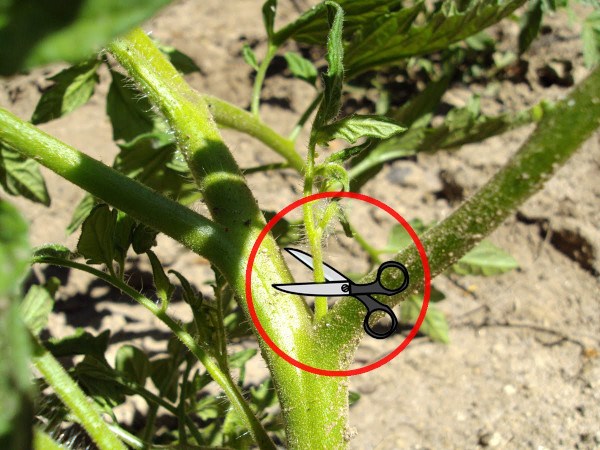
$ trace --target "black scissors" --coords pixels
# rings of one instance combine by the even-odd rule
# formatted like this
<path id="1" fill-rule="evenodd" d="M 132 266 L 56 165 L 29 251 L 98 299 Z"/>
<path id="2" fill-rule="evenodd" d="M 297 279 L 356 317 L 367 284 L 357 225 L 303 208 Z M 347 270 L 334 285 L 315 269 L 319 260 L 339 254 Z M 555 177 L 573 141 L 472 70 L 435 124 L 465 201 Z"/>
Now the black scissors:
<path id="1" fill-rule="evenodd" d="M 409 274 L 405 266 L 395 261 L 388 261 L 381 264 L 378 269 L 375 281 L 367 284 L 356 284 L 347 277 L 326 263 L 323 263 L 326 282 L 322 283 L 305 283 L 273 284 L 272 286 L 282 292 L 301 295 L 330 297 L 335 296 L 352 296 L 359 300 L 366 307 L 367 311 L 363 324 L 366 333 L 375 339 L 383 339 L 388 337 L 395 331 L 398 321 L 391 308 L 374 299 L 370 294 L 381 294 L 389 296 L 397 294 L 405 290 L 409 283 Z M 391 328 L 383 333 L 378 333 L 369 326 L 369 318 L 375 311 L 381 311 L 390 316 L 392 323 Z M 399 287 L 382 285 L 382 275 L 384 271 L 390 269 L 394 269 L 402 273 L 402 283 Z M 313 270 L 313 259 L 311 255 L 300 250 L 289 248 L 284 249 L 306 266 Z M 398 275 L 386 279 L 398 280 Z"/>

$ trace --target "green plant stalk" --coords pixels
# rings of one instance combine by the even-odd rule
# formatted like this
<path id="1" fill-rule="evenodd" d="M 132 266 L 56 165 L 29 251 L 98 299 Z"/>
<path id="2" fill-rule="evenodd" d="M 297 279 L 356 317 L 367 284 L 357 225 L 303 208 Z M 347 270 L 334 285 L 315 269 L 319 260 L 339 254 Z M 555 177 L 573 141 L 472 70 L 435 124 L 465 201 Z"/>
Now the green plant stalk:
<path id="1" fill-rule="evenodd" d="M 69 409 L 85 429 L 100 450 L 111 450 L 126 449 L 125 445 L 110 431 L 107 425 L 101 417 L 101 411 L 83 392 L 52 354 L 36 341 L 34 344 L 36 348 L 32 359 L 35 366 L 60 399 Z"/>
<path id="2" fill-rule="evenodd" d="M 161 111 L 174 131 L 179 145 L 202 192 L 205 201 L 215 221 L 225 229 L 227 244 L 223 253 L 211 259 L 235 292 L 237 299 L 245 299 L 245 272 L 251 248 L 266 223 L 234 159 L 222 140 L 203 98 L 188 86 L 180 75 L 164 57 L 142 30 L 137 29 L 110 46 L 111 52 Z M 259 339 L 262 353 L 272 374 L 281 404 L 285 423 L 289 448 L 343 448 L 346 443 L 344 438 L 348 412 L 347 387 L 343 380 L 332 377 L 320 377 L 297 368 L 276 355 L 263 340 Z M 300 297 L 286 297 L 285 303 L 270 285 L 275 282 L 292 282 L 291 277 L 273 237 L 269 235 L 265 238 L 257 255 L 253 269 L 252 288 L 255 308 L 262 326 L 279 348 L 293 358 L 313 366 L 334 369 L 338 368 L 337 362 L 318 350 L 319 346 L 311 337 L 312 319 L 309 308 Z M 249 319 L 247 303 L 241 300 L 240 305 Z"/>
<path id="3" fill-rule="evenodd" d="M 447 218 L 424 234 L 421 240 L 426 251 L 433 278 L 459 259 L 496 228 L 524 202 L 542 187 L 551 177 L 593 133 L 600 125 L 600 67 L 598 67 L 564 99 L 556 104 L 554 108 L 546 113 L 530 137 L 497 174 L 490 179 L 481 189 Z M 340 300 L 318 325 L 317 335 L 319 340 L 332 343 L 342 354 L 354 351 L 352 343 L 358 340 L 362 331 L 360 327 L 364 314 L 358 302 Z M 411 289 L 389 299 L 388 304 L 392 306 L 423 288 L 423 269 L 416 247 L 410 246 L 393 258 L 406 265 L 411 275 Z M 366 279 L 375 277 L 373 272 Z"/>
<path id="4" fill-rule="evenodd" d="M 270 43 L 269 43 L 266 54 L 260 65 L 258 70 L 256 74 L 255 81 L 253 87 L 251 102 L 251 113 L 257 117 L 259 116 L 260 97 L 262 88 L 268 67 L 276 52 L 278 47 Z"/>
<path id="5" fill-rule="evenodd" d="M 223 230 L 213 222 L 183 206 L 153 191 L 147 187 L 45 133 L 33 125 L 22 120 L 0 107 L 0 140 L 26 156 L 30 157 L 95 196 L 129 214 L 136 219 L 176 239 L 199 254 L 209 259 L 224 252 L 222 243 L 227 241 Z"/>
<path id="6" fill-rule="evenodd" d="M 57 442 L 48 434 L 44 431 L 37 427 L 34 427 L 34 435 L 33 446 L 34 450 L 67 450 L 67 448 Z"/>
<path id="7" fill-rule="evenodd" d="M 289 166 L 295 169 L 299 173 L 303 172 L 304 161 L 295 149 L 294 143 L 292 139 L 286 139 L 261 121 L 258 117 L 219 98 L 209 95 L 202 95 L 216 122 L 220 125 L 240 131 L 258 139 L 284 158 L 288 162 Z"/>
<path id="8" fill-rule="evenodd" d="M 213 379 L 223 390 L 244 421 L 249 430 L 256 436 L 257 442 L 261 448 L 269 448 L 272 443 L 260 423 L 255 416 L 229 373 L 222 371 L 220 365 L 200 346 L 196 340 L 173 319 L 158 305 L 119 279 L 87 265 L 67 260 L 50 257 L 36 258 L 35 262 L 53 264 L 85 271 L 110 284 L 129 296 L 147 309 L 165 324 L 204 366 Z"/>

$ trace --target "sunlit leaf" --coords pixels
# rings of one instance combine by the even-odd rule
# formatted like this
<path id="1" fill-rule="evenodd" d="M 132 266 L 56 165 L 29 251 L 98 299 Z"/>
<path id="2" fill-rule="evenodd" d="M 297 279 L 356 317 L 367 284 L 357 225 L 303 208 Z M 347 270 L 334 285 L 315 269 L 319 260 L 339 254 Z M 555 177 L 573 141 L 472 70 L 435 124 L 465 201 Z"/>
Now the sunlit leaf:
<path id="1" fill-rule="evenodd" d="M 314 86 L 316 83 L 318 73 L 316 67 L 309 60 L 294 52 L 286 52 L 284 55 L 290 71 L 295 77 L 305 81 Z"/>
<path id="2" fill-rule="evenodd" d="M 365 115 L 353 115 L 319 128 L 316 134 L 316 141 L 319 143 L 326 143 L 334 139 L 343 139 L 352 144 L 362 138 L 371 138 L 386 139 L 405 131 L 406 127 L 401 126 L 385 116 Z"/>
<path id="3" fill-rule="evenodd" d="M 484 240 L 461 258 L 457 263 L 452 266 L 452 270 L 456 273 L 463 275 L 479 275 L 488 276 L 501 274 L 515 269 L 519 267 L 517 261 L 508 253 L 486 240 Z"/>
<path id="4" fill-rule="evenodd" d="M 50 199 L 45 182 L 39 169 L 39 164 L 35 161 L 22 155 L 16 151 L 0 143 L 0 184 L 7 193 L 17 196 L 22 196 L 32 201 L 43 204 L 46 206 L 50 206 Z"/>

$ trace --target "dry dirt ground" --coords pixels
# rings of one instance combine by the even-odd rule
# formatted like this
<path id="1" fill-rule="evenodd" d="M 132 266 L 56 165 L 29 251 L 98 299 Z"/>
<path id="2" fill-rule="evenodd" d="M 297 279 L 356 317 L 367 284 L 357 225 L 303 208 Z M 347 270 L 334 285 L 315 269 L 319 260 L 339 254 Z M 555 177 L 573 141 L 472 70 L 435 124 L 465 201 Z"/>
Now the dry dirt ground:
<path id="1" fill-rule="evenodd" d="M 351 388 L 363 396 L 350 410 L 350 421 L 355 433 L 350 445 L 354 449 L 456 448 L 600 448 L 600 229 L 600 151 L 596 134 L 541 191 L 528 201 L 491 236 L 491 240 L 512 254 L 520 264 L 519 270 L 492 278 L 464 277 L 452 280 L 440 276 L 433 283 L 448 296 L 439 306 L 449 319 L 451 344 L 442 345 L 419 336 L 403 353 L 379 370 L 351 378 Z M 251 71 L 239 55 L 244 41 L 256 46 L 259 56 L 265 50 L 260 11 L 261 0 L 216 1 L 178 1 L 144 26 L 152 35 L 192 56 L 203 71 L 188 78 L 193 87 L 246 107 L 250 99 Z M 449 181 L 467 198 L 517 149 L 532 129 L 526 128 L 457 151 L 418 156 L 417 161 L 398 161 L 388 166 L 362 191 L 389 204 L 407 219 L 441 220 L 457 206 L 445 195 Z M 88 326 L 96 330 L 112 329 L 114 345 L 130 341 L 152 351 L 163 349 L 164 329 L 136 305 L 122 301 L 114 302 L 108 289 L 79 274 L 60 272 L 65 282 L 50 325 L 53 336 L 69 335 L 75 326 Z M 447 104 L 463 106 L 473 92 L 482 94 L 484 112 L 497 113 L 530 106 L 542 98 L 558 99 L 568 91 L 568 87 L 542 85 L 539 69 L 552 60 L 557 64 L 572 62 L 575 83 L 584 77 L 577 24 L 572 26 L 563 12 L 547 19 L 548 32 L 535 42 L 527 58 L 529 66 L 525 82 L 502 81 L 494 91 L 481 86 L 456 87 L 443 99 Z M 108 76 L 102 72 L 102 82 L 92 100 L 77 112 L 41 127 L 66 142 L 109 164 L 117 151 L 104 110 Z M 18 201 L 31 223 L 33 244 L 60 242 L 75 246 L 76 236 L 66 237 L 64 229 L 82 192 L 45 170 L 53 203 L 50 209 Z M 281 132 L 289 132 L 297 117 L 311 100 L 310 87 L 278 74 L 267 78 L 261 112 L 265 121 Z M 58 66 L 0 81 L 0 104 L 27 120 L 34 109 L 44 77 L 57 71 Z M 299 197 L 300 178 L 287 172 L 282 175 L 251 175 L 248 180 L 262 208 L 276 210 Z M 189 276 L 199 288 L 210 294 L 203 282 L 212 277 L 207 263 L 163 237 L 158 252 L 165 263 Z M 242 167 L 279 160 L 277 156 L 247 136 L 226 131 L 224 136 Z M 400 335 L 384 341 L 367 341 L 360 354 L 371 361 L 389 352 L 404 338 Z M 366 234 L 376 245 L 383 245 L 390 218 L 374 218 L 383 227 Z M 502 25 L 503 46 L 516 48 L 517 24 Z M 283 23 L 298 14 L 291 2 L 281 2 L 279 21 Z M 252 363 L 252 379 L 259 380 L 267 374 L 263 362 L 257 358 Z M 131 420 L 132 407 L 119 411 L 124 420 Z M 185 310 L 174 306 L 174 314 L 185 314 Z M 50 272 L 37 269 L 41 278 Z"/>

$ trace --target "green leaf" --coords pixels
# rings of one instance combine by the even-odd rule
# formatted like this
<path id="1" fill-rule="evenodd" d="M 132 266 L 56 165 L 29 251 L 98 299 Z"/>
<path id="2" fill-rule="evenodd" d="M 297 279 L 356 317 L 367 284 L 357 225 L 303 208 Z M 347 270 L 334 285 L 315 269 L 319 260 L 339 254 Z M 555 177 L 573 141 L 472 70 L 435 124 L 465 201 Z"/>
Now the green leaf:
<path id="1" fill-rule="evenodd" d="M 356 143 L 356 141 L 364 137 L 369 138 L 387 139 L 404 131 L 406 131 L 406 127 L 401 126 L 385 116 L 367 115 L 353 115 L 319 128 L 316 134 L 316 138 L 317 142 L 323 144 L 335 139 L 343 139 L 350 143 Z"/>
<path id="2" fill-rule="evenodd" d="M 203 300 L 203 296 L 201 292 L 196 293 L 192 287 L 190 283 L 182 274 L 177 271 L 172 269 L 173 270 L 169 270 L 169 273 L 173 273 L 179 280 L 183 291 L 183 297 L 185 302 L 188 303 L 193 310 L 198 309 L 201 307 Z"/>
<path id="3" fill-rule="evenodd" d="M 115 258 L 119 263 L 122 266 L 129 248 L 132 240 L 133 230 L 136 224 L 135 220 L 125 213 L 117 210 L 117 216 L 115 226 L 114 244 Z M 121 274 L 124 269 L 125 268 L 121 267 Z"/>
<path id="4" fill-rule="evenodd" d="M 246 363 L 256 355 L 258 351 L 255 349 L 245 349 L 228 356 L 229 367 L 233 369 L 234 368 L 240 369 L 244 367 Z"/>
<path id="5" fill-rule="evenodd" d="M 343 84 L 344 70 L 343 62 L 344 54 L 344 50 L 342 40 L 342 35 L 344 12 L 338 4 L 331 2 L 326 2 L 330 24 L 330 29 L 327 42 L 327 52 L 326 59 L 328 63 L 328 69 L 323 78 L 324 84 L 323 98 L 316 115 L 313 126 L 313 130 L 317 130 L 328 123 L 338 115 L 341 105 L 341 97 Z"/>
<path id="6" fill-rule="evenodd" d="M 132 345 L 123 345 L 118 350 L 115 359 L 115 369 L 126 377 L 127 380 L 133 381 L 143 387 L 150 372 L 150 363 L 147 355 L 140 349 Z"/>
<path id="7" fill-rule="evenodd" d="M 53 258 L 57 259 L 70 260 L 75 256 L 67 247 L 60 244 L 44 244 L 44 245 L 33 248 L 33 254 L 32 259 L 35 263 L 46 258 Z"/>
<path id="8" fill-rule="evenodd" d="M 48 319 L 54 305 L 54 298 L 46 287 L 38 285 L 32 285 L 23 300 L 20 307 L 21 316 L 23 321 L 32 334 L 36 336 L 46 327 Z"/>
<path id="9" fill-rule="evenodd" d="M 50 206 L 50 199 L 45 182 L 39 169 L 39 164 L 35 161 L 22 155 L 16 151 L 0 143 L 0 183 L 6 192 L 12 195 L 18 196 L 22 196 L 32 201 L 43 204 L 46 206 Z"/>
<path id="10" fill-rule="evenodd" d="M 16 208 L 6 201 L 0 198 L 0 310 L 3 306 L 2 303 L 2 298 L 8 294 L 15 294 L 20 283 L 27 272 L 29 261 L 30 251 L 28 233 L 28 225 Z"/>
<path id="11" fill-rule="evenodd" d="M 287 245 L 298 243 L 302 238 L 302 234 L 300 229 L 301 225 L 293 223 L 284 218 L 280 219 L 272 229 L 271 232 L 279 245 L 283 247 Z M 262 211 L 266 221 L 268 222 L 278 213 L 274 211 Z"/>
<path id="12" fill-rule="evenodd" d="M 242 48 L 242 55 L 246 63 L 255 70 L 258 71 L 259 67 L 257 59 L 255 54 L 251 48 L 248 44 L 244 44 Z"/>
<path id="13" fill-rule="evenodd" d="M 157 43 L 159 49 L 169 60 L 174 67 L 181 73 L 185 75 L 191 73 L 198 72 L 202 72 L 199 66 L 194 62 L 192 58 L 177 49 L 173 47 Z"/>
<path id="14" fill-rule="evenodd" d="M 67 61 L 73 63 L 89 58 L 92 54 L 101 50 L 109 41 L 151 17 L 159 9 L 169 3 L 169 0 L 129 0 L 125 2 L 118 0 L 81 0 L 76 3 L 33 0 L 4 0 L 0 5 L 0 40 L 3 44 L 0 48 L 0 75 L 8 75 L 21 70 L 56 61 Z"/>
<path id="15" fill-rule="evenodd" d="M 98 358 L 88 354 L 84 358 L 74 369 L 74 374 L 79 383 L 87 394 L 91 396 L 98 404 L 108 412 L 112 414 L 112 409 L 125 401 L 125 396 L 130 391 L 117 381 L 120 375 L 111 367 L 109 366 L 104 357 Z"/>
<path id="16" fill-rule="evenodd" d="M 160 262 L 154 253 L 148 249 L 147 254 L 151 263 L 153 274 L 153 279 L 156 290 L 156 292 L 164 307 L 166 306 L 172 295 L 174 287 L 170 282 L 168 277 L 165 273 L 163 268 Z"/>
<path id="17" fill-rule="evenodd" d="M 353 391 L 349 391 L 348 399 L 349 401 L 349 406 L 351 406 L 355 404 L 361 397 L 361 395 L 357 392 Z"/>
<path id="18" fill-rule="evenodd" d="M 38 124 L 47 122 L 63 116 L 73 111 L 87 102 L 93 94 L 95 86 L 99 81 L 97 70 L 99 66 L 99 61 L 95 58 L 70 67 L 49 78 L 55 83 L 43 93 L 32 116 L 31 123 Z"/>
<path id="19" fill-rule="evenodd" d="M 150 362 L 150 376 L 154 384 L 158 389 L 160 394 L 173 402 L 177 400 L 177 389 L 178 367 L 173 356 L 168 356 L 157 359 Z"/>
<path id="20" fill-rule="evenodd" d="M 403 226 L 399 224 L 392 226 L 388 240 L 387 247 L 382 251 L 389 253 L 397 253 L 406 247 L 414 244 L 411 237 Z M 425 225 L 421 219 L 416 218 L 409 221 L 409 223 L 417 235 L 422 234 L 433 225 Z"/>
<path id="21" fill-rule="evenodd" d="M 111 122 L 113 130 L 113 139 L 116 140 L 122 139 L 128 142 L 140 135 L 152 132 L 155 128 L 157 120 L 155 116 L 151 113 L 152 106 L 147 98 L 136 89 L 133 88 L 127 78 L 118 72 L 111 70 L 112 79 L 107 96 L 107 101 L 106 110 Z"/>
<path id="22" fill-rule="evenodd" d="M 451 44 L 476 34 L 513 13 L 526 0 L 472 0 L 464 10 L 458 10 L 453 2 L 445 2 L 443 7 L 427 16 L 425 21 L 416 21 L 418 15 L 423 9 L 423 3 L 384 15 L 361 28 L 360 32 L 355 33 L 347 48 L 346 62 L 347 76 L 350 78 L 371 69 L 393 64 L 405 58 L 429 53 L 447 48 Z"/>
<path id="23" fill-rule="evenodd" d="M 88 217 L 96 203 L 96 201 L 93 196 L 89 194 L 85 194 L 83 198 L 79 203 L 72 214 L 70 222 L 65 231 L 70 235 L 79 228 L 87 217 Z"/>
<path id="24" fill-rule="evenodd" d="M 156 239 L 158 232 L 149 227 L 142 223 L 140 223 L 133 229 L 132 240 L 132 247 L 136 254 L 140 254 L 145 253 L 150 250 L 153 246 L 157 245 Z"/>
<path id="25" fill-rule="evenodd" d="M 316 83 L 318 72 L 315 66 L 309 60 L 294 52 L 286 52 L 284 55 L 290 71 L 295 77 L 305 81 L 314 86 L 316 85 Z"/>
<path id="26" fill-rule="evenodd" d="M 77 251 L 86 259 L 88 264 L 102 264 L 111 265 L 114 257 L 114 241 L 117 212 L 116 210 L 110 210 L 107 205 L 102 204 L 95 207 L 82 226 L 82 231 L 77 246 Z"/>
<path id="27" fill-rule="evenodd" d="M 542 0 L 534 0 L 529 6 L 528 10 L 521 16 L 520 30 L 518 38 L 519 50 L 519 54 L 523 54 L 528 49 L 535 38 L 538 35 L 543 15 L 542 5 L 543 5 Z"/>
<path id="28" fill-rule="evenodd" d="M 262 12 L 263 20 L 266 32 L 270 41 L 272 37 L 274 32 L 274 25 L 276 13 L 277 5 L 277 0 L 266 0 L 262 7 Z"/>
<path id="29" fill-rule="evenodd" d="M 583 23 L 582 34 L 584 62 L 586 67 L 591 68 L 600 63 L 600 10 L 596 10 L 589 14 Z"/>
<path id="30" fill-rule="evenodd" d="M 419 120 L 419 123 L 423 123 L 419 119 L 427 117 L 425 125 L 429 123 L 430 117 L 434 113 L 440 102 L 442 97 L 448 88 L 451 78 L 451 74 L 446 74 L 436 81 L 430 82 L 425 89 L 412 98 L 406 103 L 399 108 L 389 113 L 390 117 L 397 122 L 410 126 Z"/>
<path id="31" fill-rule="evenodd" d="M 374 146 L 376 141 L 372 139 L 368 139 L 363 143 L 356 146 L 349 147 L 342 150 L 334 153 L 327 157 L 325 161 L 326 162 L 341 163 L 350 159 L 370 149 Z"/>
<path id="32" fill-rule="evenodd" d="M 419 331 L 432 339 L 432 340 L 444 343 L 449 343 L 448 326 L 447 322 L 443 313 L 430 303 L 426 314 Z M 400 320 L 401 323 L 414 323 L 418 319 L 422 305 L 422 297 L 413 295 L 400 304 L 401 317 Z"/>
<path id="33" fill-rule="evenodd" d="M 454 272 L 463 275 L 479 275 L 488 276 L 501 274 L 515 269 L 519 267 L 517 261 L 508 253 L 486 240 L 484 240 L 466 254 L 455 264 L 451 268 Z"/>
<path id="34" fill-rule="evenodd" d="M 92 355 L 99 359 L 102 359 L 107 350 L 110 336 L 110 331 L 106 330 L 95 336 L 81 328 L 77 328 L 72 335 L 62 338 L 52 338 L 43 344 L 55 357 L 62 357 L 80 355 Z"/>

